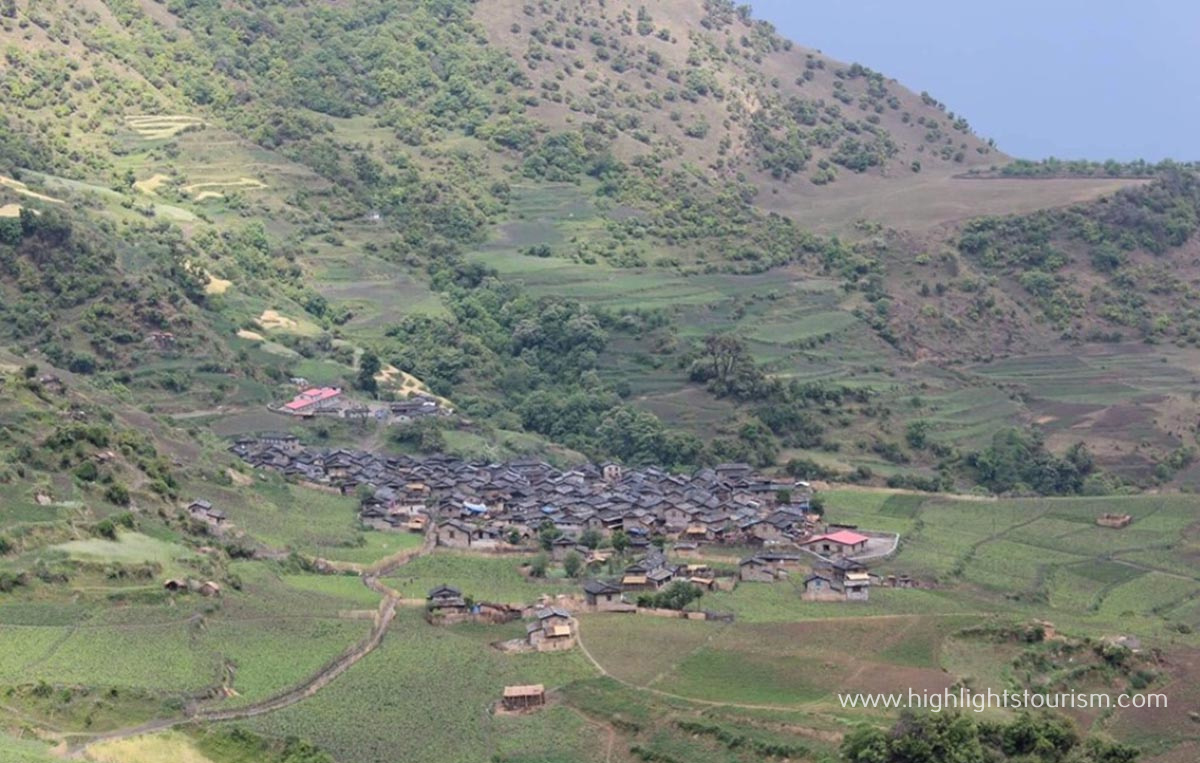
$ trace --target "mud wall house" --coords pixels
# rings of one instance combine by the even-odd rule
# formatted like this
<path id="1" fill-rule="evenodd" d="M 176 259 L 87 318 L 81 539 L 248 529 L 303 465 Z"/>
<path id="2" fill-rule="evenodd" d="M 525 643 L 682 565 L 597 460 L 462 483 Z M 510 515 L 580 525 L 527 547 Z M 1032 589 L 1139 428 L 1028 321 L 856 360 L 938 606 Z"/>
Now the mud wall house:
<path id="1" fill-rule="evenodd" d="M 227 522 L 227 515 L 221 510 L 214 508 L 212 504 L 208 501 L 203 499 L 199 499 L 190 503 L 187 507 L 187 512 L 192 518 L 205 523 L 213 527 L 219 527 L 224 526 Z"/>
<path id="2" fill-rule="evenodd" d="M 622 587 L 616 583 L 600 580 L 587 580 L 583 586 L 586 603 L 600 611 L 612 610 L 626 606 L 622 594 Z"/>
<path id="3" fill-rule="evenodd" d="M 775 567 L 771 563 L 759 556 L 750 556 L 739 561 L 739 579 L 746 582 L 773 582 L 777 579 Z"/>
<path id="4" fill-rule="evenodd" d="M 843 579 L 842 586 L 845 593 L 845 598 L 849 601 L 867 601 L 869 597 L 870 579 L 869 574 L 864 571 L 847 573 Z"/>
<path id="5" fill-rule="evenodd" d="M 628 592 L 636 592 L 648 590 L 650 589 L 645 573 L 633 573 L 627 572 L 622 576 L 620 585 L 623 591 Z"/>
<path id="6" fill-rule="evenodd" d="M 457 519 L 447 519 L 439 522 L 436 531 L 437 545 L 453 548 L 470 548 L 476 534 L 475 528 Z"/>
<path id="7" fill-rule="evenodd" d="M 1131 524 L 1133 517 L 1128 514 L 1105 513 L 1096 518 L 1096 524 L 1100 526 L 1116 529 L 1121 529 Z"/>
<path id="8" fill-rule="evenodd" d="M 298 453 L 301 449 L 300 440 L 296 435 L 274 432 L 269 432 L 258 435 L 258 442 L 264 446 L 276 448 L 286 453 L 293 454 Z"/>
<path id="9" fill-rule="evenodd" d="M 844 600 L 845 596 L 840 586 L 830 573 L 822 571 L 816 571 L 805 578 L 803 598 L 812 601 L 835 601 Z"/>
<path id="10" fill-rule="evenodd" d="M 559 608 L 550 608 L 536 612 L 534 621 L 527 625 L 527 637 L 529 645 L 540 652 L 559 651 L 573 648 L 575 641 L 575 622 L 569 613 Z"/>
<path id="11" fill-rule="evenodd" d="M 541 683 L 533 685 L 526 685 L 506 686 L 503 691 L 502 700 L 502 707 L 506 710 L 512 712 L 520 711 L 544 706 L 546 701 L 544 687 Z"/>
<path id="12" fill-rule="evenodd" d="M 554 539 L 551 543 L 551 557 L 556 561 L 561 561 L 572 551 L 576 549 L 577 541 L 570 537 L 564 535 Z"/>
<path id="13" fill-rule="evenodd" d="M 460 589 L 446 584 L 442 584 L 430 590 L 426 597 L 426 607 L 428 612 L 433 615 L 461 614 L 466 612 L 467 606 Z"/>

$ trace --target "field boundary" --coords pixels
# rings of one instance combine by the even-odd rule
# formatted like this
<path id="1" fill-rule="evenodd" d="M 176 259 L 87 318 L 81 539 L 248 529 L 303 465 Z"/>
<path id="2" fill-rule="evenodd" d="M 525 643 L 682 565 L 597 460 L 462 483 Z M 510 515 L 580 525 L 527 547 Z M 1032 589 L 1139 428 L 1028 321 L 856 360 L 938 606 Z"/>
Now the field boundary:
<path id="1" fill-rule="evenodd" d="M 82 759 L 88 748 L 95 744 L 158 732 L 195 722 L 222 722 L 256 717 L 294 705 L 314 695 L 373 651 L 381 644 L 401 600 L 397 592 L 383 584 L 380 579 L 416 558 L 431 552 L 435 545 L 436 536 L 428 530 L 422 545 L 414 549 L 407 549 L 368 565 L 353 565 L 360 568 L 360 577 L 366 587 L 382 596 L 374 617 L 372 627 L 368 635 L 301 683 L 282 693 L 243 707 L 226 709 L 209 709 L 191 708 L 184 717 L 155 720 L 136 726 L 93 735 L 85 740 L 67 748 L 66 758 Z"/>

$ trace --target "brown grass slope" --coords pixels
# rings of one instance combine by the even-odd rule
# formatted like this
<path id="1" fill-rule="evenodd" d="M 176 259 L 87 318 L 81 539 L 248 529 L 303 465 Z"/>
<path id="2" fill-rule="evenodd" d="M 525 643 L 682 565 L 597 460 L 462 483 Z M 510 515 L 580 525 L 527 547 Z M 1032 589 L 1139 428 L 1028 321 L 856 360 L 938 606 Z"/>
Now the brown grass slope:
<path id="1" fill-rule="evenodd" d="M 856 64 L 846 64 L 780 37 L 769 23 L 755 20 L 715 0 L 673 0 L 648 5 L 627 0 L 524 3 L 516 0 L 480 0 L 475 15 L 491 42 L 524 63 L 537 101 L 527 114 L 545 125 L 560 129 L 598 120 L 617 127 L 616 149 L 625 160 L 641 155 L 671 156 L 676 163 L 725 178 L 746 179 L 759 188 L 758 208 L 787 215 L 818 231 L 845 231 L 856 219 L 867 218 L 901 229 L 917 229 L 981 214 L 1020 212 L 1091 199 L 1129 183 L 1098 178 L 1027 182 L 1009 179 L 969 180 L 954 177 L 970 169 L 1004 165 L 1010 158 L 973 132 L 967 121 L 926 93 L 916 94 L 895 81 Z"/>

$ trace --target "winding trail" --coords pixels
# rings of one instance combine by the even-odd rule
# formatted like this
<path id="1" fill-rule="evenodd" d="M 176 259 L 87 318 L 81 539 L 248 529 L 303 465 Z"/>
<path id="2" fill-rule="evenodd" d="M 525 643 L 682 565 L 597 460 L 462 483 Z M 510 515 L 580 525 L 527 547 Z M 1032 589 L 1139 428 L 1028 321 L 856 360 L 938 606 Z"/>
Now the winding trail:
<path id="1" fill-rule="evenodd" d="M 153 720 L 140 725 L 87 736 L 72 743 L 67 748 L 66 757 L 82 760 L 88 747 L 94 744 L 158 732 L 194 722 L 221 722 L 253 718 L 294 705 L 312 696 L 351 668 L 379 646 L 395 616 L 400 599 L 399 593 L 380 582 L 382 578 L 416 558 L 428 554 L 435 546 L 436 536 L 428 531 L 422 545 L 415 549 L 407 549 L 368 565 L 346 565 L 343 569 L 354 569 L 359 572 L 363 584 L 382 597 L 367 636 L 301 683 L 284 692 L 258 702 L 235 708 L 217 709 L 190 708 L 183 717 Z"/>

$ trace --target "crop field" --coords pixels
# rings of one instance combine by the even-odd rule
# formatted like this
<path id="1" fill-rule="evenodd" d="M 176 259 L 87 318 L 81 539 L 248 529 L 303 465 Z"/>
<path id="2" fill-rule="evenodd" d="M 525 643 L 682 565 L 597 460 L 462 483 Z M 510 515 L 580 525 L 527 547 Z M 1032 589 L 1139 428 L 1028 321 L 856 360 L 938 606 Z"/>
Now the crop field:
<path id="1" fill-rule="evenodd" d="M 139 136 L 147 140 L 160 140 L 173 137 L 184 130 L 201 126 L 204 121 L 197 117 L 185 115 L 129 115 L 125 117 L 125 124 Z"/>
<path id="2" fill-rule="evenodd" d="M 943 639 L 976 620 L 976 616 L 919 616 L 861 617 L 843 610 L 843 617 L 815 620 L 749 623 L 739 620 L 733 624 L 615 615 L 595 615 L 585 619 L 582 632 L 589 650 L 612 675 L 630 683 L 698 700 L 767 705 L 795 706 L 828 700 L 836 689 L 884 690 L 909 687 L 940 688 L 954 680 L 941 673 L 938 654 Z M 654 642 L 654 651 L 638 647 Z"/>
<path id="3" fill-rule="evenodd" d="M 644 616 L 598 613 L 582 617 L 580 627 L 583 639 L 589 650 L 614 677 L 631 684 L 644 687 L 652 684 L 676 666 L 679 661 L 717 636 L 728 625 L 712 622 L 683 620 Z M 645 644 L 654 644 L 655 648 L 647 649 Z"/>
<path id="4" fill-rule="evenodd" d="M 22 739 L 0 732 L 0 763 L 50 763 L 60 760 L 51 754 L 49 746 L 35 739 Z"/>
<path id="5" fill-rule="evenodd" d="M 161 564 L 167 572 L 178 568 L 177 561 L 196 558 L 194 553 L 180 545 L 163 541 L 137 532 L 126 531 L 120 532 L 116 541 L 95 538 L 84 540 L 76 540 L 50 547 L 50 551 L 61 551 L 73 559 L 84 562 L 99 563 L 113 562 L 134 564 L 148 562 Z"/>
<path id="6" fill-rule="evenodd" d="M 349 605 L 355 605 L 373 611 L 379 603 L 380 595 L 366 587 L 359 576 L 351 574 L 333 575 L 291 574 L 281 576 L 280 581 L 290 588 L 324 595 L 345 601 Z"/>
<path id="7" fill-rule="evenodd" d="M 429 626 L 415 610 L 402 611 L 382 645 L 359 666 L 304 703 L 253 720 L 251 724 L 259 732 L 282 736 L 293 733 L 313 740 L 345 763 L 389 763 L 395 760 L 438 763 L 485 760 L 496 750 L 514 751 L 530 731 L 523 718 L 498 720 L 488 714 L 488 707 L 499 698 L 502 687 L 508 684 L 544 683 L 548 690 L 594 674 L 594 670 L 577 650 L 562 653 L 506 655 L 486 647 L 472 631 Z M 605 744 L 589 725 L 569 726 L 563 738 L 543 740 L 548 749 L 575 751 Z M 531 716 L 534 729 L 542 727 L 536 716 Z M 429 734 L 430 727 L 437 727 L 438 734 Z"/>
<path id="8" fill-rule="evenodd" d="M 289 548 L 317 555 L 324 555 L 342 549 L 352 555 L 361 550 L 358 539 L 362 533 L 358 529 L 357 504 L 353 496 L 343 496 L 288 484 L 274 477 L 256 481 L 252 487 L 216 486 L 208 483 L 192 486 L 192 495 L 202 496 L 227 513 L 231 522 L 262 542 L 275 547 Z"/>
<path id="9" fill-rule="evenodd" d="M 219 656 L 223 663 L 233 667 L 232 688 L 238 693 L 226 704 L 237 705 L 264 699 L 303 681 L 367 634 L 370 620 L 351 620 L 293 616 L 258 620 L 234 621 L 216 620 L 208 625 L 197 646 Z M 363 608 L 374 608 L 363 602 Z"/>
<path id="10" fill-rule="evenodd" d="M 344 546 L 315 544 L 305 549 L 318 557 L 333 561 L 368 564 L 398 552 L 418 548 L 424 539 L 420 534 L 403 532 L 396 533 L 365 530 L 361 536 L 363 541 L 362 545 Z"/>
<path id="11" fill-rule="evenodd" d="M 562 592 L 578 592 L 578 583 L 560 578 L 532 579 L 523 574 L 519 565 L 529 562 L 532 557 L 512 554 L 497 556 L 483 556 L 447 551 L 414 559 L 387 579 L 387 583 L 407 598 L 424 598 L 428 590 L 442 584 L 449 584 L 459 588 L 477 601 L 491 601 L 499 603 L 527 604 L 533 602 L 542 594 L 554 594 Z"/>

